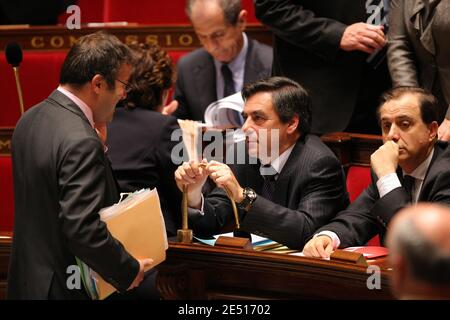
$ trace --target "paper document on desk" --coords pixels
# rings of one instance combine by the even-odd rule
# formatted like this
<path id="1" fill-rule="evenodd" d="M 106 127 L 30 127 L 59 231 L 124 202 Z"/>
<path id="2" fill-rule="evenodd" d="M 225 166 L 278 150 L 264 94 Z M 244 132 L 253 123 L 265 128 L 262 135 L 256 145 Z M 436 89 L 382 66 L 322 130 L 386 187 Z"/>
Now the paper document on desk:
<path id="1" fill-rule="evenodd" d="M 373 259 L 383 257 L 388 255 L 388 248 L 379 246 L 357 246 L 353 247 L 348 247 L 342 250 L 360 253 L 364 255 L 365 258 L 369 259 Z"/>
<path id="2" fill-rule="evenodd" d="M 241 115 L 244 106 L 244 102 L 240 91 L 234 94 L 223 98 L 210 104 L 205 111 L 204 117 L 205 119 L 205 125 L 208 127 L 221 128 L 219 129 L 230 128 L 240 128 L 243 124 L 243 119 Z"/>
<path id="3" fill-rule="evenodd" d="M 255 250 L 262 249 L 259 251 L 263 251 L 266 248 L 270 247 L 281 246 L 280 244 L 270 239 L 253 234 L 251 234 L 251 238 L 252 246 L 253 246 Z M 235 237 L 233 232 L 229 232 L 229 233 L 214 235 L 212 239 L 204 239 L 196 237 L 193 237 L 197 240 L 202 243 L 212 246 L 214 246 L 216 241 L 219 236 L 231 237 Z"/>
<path id="4" fill-rule="evenodd" d="M 122 243 L 125 248 L 134 258 L 139 259 L 150 258 L 154 260 L 151 269 L 165 260 L 168 244 L 164 220 L 161 210 L 160 205 L 159 197 L 156 189 L 143 189 L 129 195 L 124 201 L 109 207 L 102 209 L 99 213 L 101 220 L 105 222 L 110 233 L 118 240 Z M 94 299 L 103 299 L 117 290 L 113 286 L 101 278 L 102 277 L 78 259 L 81 270 L 82 278 L 89 295 Z"/>

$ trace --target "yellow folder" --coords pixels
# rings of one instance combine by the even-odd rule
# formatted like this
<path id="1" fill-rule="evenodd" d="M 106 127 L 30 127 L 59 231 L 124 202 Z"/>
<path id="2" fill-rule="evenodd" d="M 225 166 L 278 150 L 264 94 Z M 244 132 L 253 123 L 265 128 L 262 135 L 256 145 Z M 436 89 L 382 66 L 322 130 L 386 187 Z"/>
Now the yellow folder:
<path id="1" fill-rule="evenodd" d="M 144 189 L 128 196 L 126 200 L 107 208 L 102 209 L 99 214 L 101 218 L 107 225 L 109 232 L 124 245 L 125 249 L 136 259 L 152 258 L 154 262 L 151 267 L 152 268 L 165 260 L 168 244 L 164 220 L 160 206 L 159 196 L 156 189 Z M 116 291 L 114 287 L 104 280 L 97 274 L 93 271 L 93 276 L 99 299 L 103 299 Z"/>

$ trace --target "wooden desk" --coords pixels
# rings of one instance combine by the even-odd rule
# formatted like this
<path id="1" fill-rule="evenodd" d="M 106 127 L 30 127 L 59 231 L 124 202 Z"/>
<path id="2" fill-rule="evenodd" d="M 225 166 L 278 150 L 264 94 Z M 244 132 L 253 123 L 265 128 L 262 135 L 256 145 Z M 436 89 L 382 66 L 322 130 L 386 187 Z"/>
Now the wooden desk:
<path id="1" fill-rule="evenodd" d="M 238 297 L 237 292 L 242 291 L 243 296 L 252 297 L 253 288 L 260 298 L 265 295 L 274 298 L 313 298 L 317 297 L 330 298 L 388 298 L 392 297 L 387 292 L 388 285 L 383 274 L 384 283 L 381 291 L 377 290 L 370 292 L 365 285 L 367 274 L 359 267 L 337 265 L 327 262 L 306 260 L 299 257 L 282 256 L 266 253 L 227 251 L 195 246 L 186 246 L 179 244 L 171 244 L 167 261 L 162 268 L 162 274 L 168 270 L 174 272 L 174 276 L 166 276 L 161 283 L 165 298 L 196 297 L 201 298 L 227 298 Z M 370 162 L 370 154 L 381 145 L 381 138 L 377 136 L 342 133 L 334 133 L 320 137 L 333 150 L 346 168 L 354 164 L 367 166 Z M 0 299 L 4 298 L 6 287 L 6 279 L 11 248 L 11 238 L 0 240 Z M 9 156 L 12 128 L 0 128 L 0 155 Z M 188 291 L 186 282 L 176 282 L 183 279 L 195 283 Z M 350 287 L 344 291 L 335 291 L 346 286 Z M 182 267 L 175 267 L 174 263 L 181 263 Z M 216 272 L 211 272 L 210 264 Z M 11 236 L 10 232 L 1 235 Z M 231 289 L 231 293 L 224 292 Z M 328 274 L 331 269 L 332 273 Z"/>
<path id="2" fill-rule="evenodd" d="M 385 259 L 372 262 L 381 267 L 381 289 L 368 290 L 366 282 L 371 273 L 366 273 L 366 268 L 350 264 L 274 253 L 218 248 L 200 244 L 190 244 L 170 243 L 166 261 L 158 267 L 159 272 L 157 280 L 158 287 L 165 299 L 394 299 L 391 294 L 388 279 L 390 271 L 386 267 Z"/>

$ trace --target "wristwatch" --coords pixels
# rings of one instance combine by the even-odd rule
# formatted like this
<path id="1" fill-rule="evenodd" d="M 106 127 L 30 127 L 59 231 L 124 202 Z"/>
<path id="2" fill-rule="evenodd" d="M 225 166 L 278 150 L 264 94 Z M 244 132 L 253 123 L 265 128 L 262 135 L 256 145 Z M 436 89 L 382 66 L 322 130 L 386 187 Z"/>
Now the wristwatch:
<path id="1" fill-rule="evenodd" d="M 244 199 L 239 203 L 238 204 L 239 208 L 246 210 L 244 211 L 248 211 L 252 208 L 251 207 L 257 196 L 256 192 L 252 189 L 247 187 L 243 189 L 243 193 Z"/>

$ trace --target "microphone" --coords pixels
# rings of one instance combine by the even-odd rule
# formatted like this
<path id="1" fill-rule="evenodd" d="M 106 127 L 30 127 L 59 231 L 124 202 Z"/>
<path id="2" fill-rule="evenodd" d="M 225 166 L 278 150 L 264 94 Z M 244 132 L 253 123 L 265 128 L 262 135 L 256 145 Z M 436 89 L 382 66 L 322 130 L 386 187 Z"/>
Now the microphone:
<path id="1" fill-rule="evenodd" d="M 6 45 L 5 52 L 6 58 L 8 63 L 12 65 L 14 67 L 18 67 L 22 61 L 23 58 L 21 46 L 15 42 L 11 42 Z"/>
<path id="2" fill-rule="evenodd" d="M 22 61 L 23 57 L 22 50 L 19 44 L 15 42 L 11 42 L 6 45 L 5 50 L 6 59 L 8 63 L 12 65 L 14 72 L 19 101 L 21 116 L 24 112 L 24 107 L 23 96 L 20 82 L 19 71 L 19 66 Z"/>

